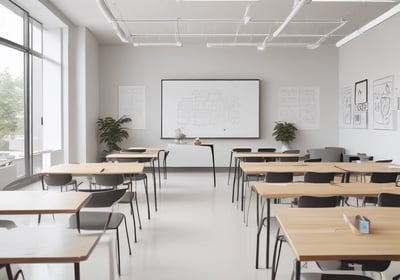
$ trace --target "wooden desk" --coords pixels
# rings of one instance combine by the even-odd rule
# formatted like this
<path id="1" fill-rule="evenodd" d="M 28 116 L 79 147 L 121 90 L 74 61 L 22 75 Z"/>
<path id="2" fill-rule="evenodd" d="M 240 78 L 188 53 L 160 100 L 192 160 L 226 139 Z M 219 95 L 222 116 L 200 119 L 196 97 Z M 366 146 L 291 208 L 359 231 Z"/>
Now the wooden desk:
<path id="1" fill-rule="evenodd" d="M 396 187 L 394 183 L 381 184 L 377 183 L 347 183 L 331 184 L 327 183 L 323 184 L 311 183 L 286 183 L 281 184 L 271 183 L 259 183 L 255 182 L 252 186 L 257 195 L 257 219 L 260 220 L 257 236 L 256 267 L 258 269 L 259 247 L 259 241 L 262 228 L 265 220 L 266 220 L 267 224 L 266 267 L 269 268 L 270 226 L 270 200 L 274 198 L 292 198 L 302 196 L 341 196 L 345 197 L 354 196 L 377 196 L 382 192 L 400 194 L 400 188 Z M 259 219 L 259 196 L 267 200 L 267 217 Z"/>
<path id="2" fill-rule="evenodd" d="M 100 235 L 79 235 L 76 231 L 67 229 L 51 228 L 39 227 L 37 228 L 17 228 L 9 230 L 4 230 L 0 231 L 0 263 L 8 264 L 35 263 L 74 263 L 74 280 L 80 280 L 80 262 L 86 261 L 99 241 Z"/>
<path id="3" fill-rule="evenodd" d="M 142 159 L 146 159 L 150 161 L 151 163 L 152 169 L 152 173 L 154 189 L 154 191 L 155 211 L 157 211 L 157 183 L 155 171 L 155 166 L 154 161 L 158 159 L 158 151 L 148 151 L 141 153 L 129 152 L 125 152 L 110 154 L 106 156 L 106 159 L 110 161 L 116 162 L 120 160 L 136 160 L 140 161 Z M 161 185 L 161 181 L 160 179 L 160 183 Z"/>
<path id="4" fill-rule="evenodd" d="M 60 192 L 38 191 L 0 191 L 0 215 L 20 215 L 24 214 L 26 215 L 30 214 L 34 215 L 47 214 L 76 214 L 78 229 L 80 231 L 79 224 L 80 226 L 80 217 L 79 213 L 81 208 L 89 201 L 91 194 L 86 192 Z"/>
<path id="5" fill-rule="evenodd" d="M 397 221 L 400 214 L 400 208 L 381 208 L 377 207 L 359 208 L 332 208 L 318 209 L 318 215 L 315 214 L 315 209 L 279 209 L 276 216 L 286 238 L 296 256 L 296 279 L 300 279 L 300 265 L 301 261 L 333 260 L 348 260 L 352 259 L 371 260 L 400 260 L 400 224 L 392 221 Z M 342 215 L 344 213 L 353 216 L 357 214 L 366 216 L 371 222 L 371 234 L 360 235 L 352 233 L 349 227 L 344 221 Z"/>
<path id="6" fill-rule="evenodd" d="M 55 165 L 47 169 L 42 170 L 39 175 L 54 174 L 71 174 L 74 176 L 90 176 L 98 174 L 139 174 L 143 173 L 144 169 L 144 163 L 128 162 L 124 163 L 106 162 L 100 163 L 89 163 L 67 164 L 63 164 Z"/>
<path id="7" fill-rule="evenodd" d="M 270 173 L 293 173 L 302 174 L 308 172 L 327 173 L 331 173 L 344 174 L 347 172 L 342 169 L 335 166 L 335 163 L 329 162 L 311 162 L 307 163 L 301 162 L 241 162 L 240 166 L 242 173 L 242 204 L 242 209 L 243 211 L 244 197 L 244 185 L 245 177 L 251 175 L 256 175 Z M 239 190 L 239 184 L 236 189 Z"/>
<path id="8" fill-rule="evenodd" d="M 391 163 L 368 162 L 342 162 L 340 163 L 336 163 L 335 166 L 346 171 L 347 172 L 346 179 L 347 183 L 349 181 L 349 177 L 351 173 L 362 174 L 372 173 L 376 172 L 381 173 L 400 173 L 400 165 L 395 165 Z"/>

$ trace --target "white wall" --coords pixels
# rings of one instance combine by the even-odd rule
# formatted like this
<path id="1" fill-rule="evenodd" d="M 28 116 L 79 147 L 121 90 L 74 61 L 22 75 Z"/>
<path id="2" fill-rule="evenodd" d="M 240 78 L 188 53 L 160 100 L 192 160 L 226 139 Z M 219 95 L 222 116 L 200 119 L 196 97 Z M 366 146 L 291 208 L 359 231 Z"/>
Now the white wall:
<path id="1" fill-rule="evenodd" d="M 400 78 L 400 38 L 398 28 L 400 25 L 400 15 L 397 15 L 342 47 L 339 52 L 339 88 L 350 86 L 354 87 L 354 83 L 360 80 L 368 79 L 368 100 L 369 102 L 368 129 L 339 128 L 339 145 L 348 148 L 350 153 L 365 152 L 373 156 L 377 159 L 392 159 L 396 161 L 400 161 L 400 150 L 399 141 L 400 137 L 399 126 L 399 112 L 397 112 L 395 119 L 397 126 L 395 130 L 375 130 L 372 128 L 373 124 L 373 80 L 394 74 L 395 80 L 395 88 L 399 88 Z"/>
<path id="2" fill-rule="evenodd" d="M 260 99 L 260 139 L 249 140 L 243 139 L 207 139 L 207 141 L 215 143 L 216 159 L 217 166 L 227 166 L 229 161 L 229 153 L 232 147 L 245 145 L 253 147 L 280 147 L 280 143 L 275 142 L 271 135 L 274 124 L 278 119 L 278 91 L 281 86 L 319 86 L 321 91 L 321 130 L 298 131 L 298 138 L 290 145 L 294 148 L 306 149 L 311 147 L 334 146 L 338 145 L 337 92 L 338 70 L 337 66 L 338 56 L 337 48 L 332 46 L 324 47 L 312 51 L 303 49 L 291 48 L 272 48 L 262 52 L 258 52 L 254 49 L 243 49 L 239 48 L 229 49 L 208 49 L 204 46 L 185 46 L 181 48 L 135 48 L 130 45 L 122 46 L 104 46 L 100 45 L 100 116 L 108 116 L 117 117 L 118 85 L 144 85 L 146 89 L 146 130 L 130 130 L 130 137 L 123 146 L 166 147 L 172 140 L 160 140 L 161 127 L 160 118 L 160 85 L 161 79 L 186 78 L 217 78 L 241 79 L 252 78 L 261 80 Z"/>

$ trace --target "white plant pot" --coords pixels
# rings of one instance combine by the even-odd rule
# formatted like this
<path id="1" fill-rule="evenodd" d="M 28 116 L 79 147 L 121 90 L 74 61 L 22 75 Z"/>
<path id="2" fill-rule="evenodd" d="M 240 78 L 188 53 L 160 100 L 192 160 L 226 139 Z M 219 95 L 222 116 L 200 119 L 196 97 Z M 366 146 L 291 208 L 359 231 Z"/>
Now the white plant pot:
<path id="1" fill-rule="evenodd" d="M 281 150 L 282 152 L 286 151 L 290 149 L 289 144 L 288 142 L 282 142 Z"/>

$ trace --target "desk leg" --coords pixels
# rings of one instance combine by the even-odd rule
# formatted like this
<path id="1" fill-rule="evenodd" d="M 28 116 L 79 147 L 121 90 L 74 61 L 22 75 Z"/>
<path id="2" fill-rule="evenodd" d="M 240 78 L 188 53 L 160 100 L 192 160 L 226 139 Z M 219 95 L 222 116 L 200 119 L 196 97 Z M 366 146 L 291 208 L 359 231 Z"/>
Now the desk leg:
<path id="1" fill-rule="evenodd" d="M 295 278 L 296 280 L 300 280 L 301 270 L 301 262 L 297 260 L 296 259 L 295 274 Z"/>
<path id="2" fill-rule="evenodd" d="M 246 177 L 248 176 L 243 173 L 242 176 L 241 192 L 241 211 L 245 210 L 244 209 L 244 193 L 245 177 Z"/>
<path id="3" fill-rule="evenodd" d="M 259 207 L 260 197 L 258 193 L 256 195 L 256 216 L 257 226 L 259 226 Z"/>
<path id="4" fill-rule="evenodd" d="M 75 278 L 73 279 L 77 280 L 80 280 L 80 266 L 79 262 L 75 263 L 74 264 L 74 272 Z"/>
<path id="5" fill-rule="evenodd" d="M 80 212 L 79 210 L 76 214 L 76 221 L 77 225 L 78 233 L 80 233 Z"/>
<path id="6" fill-rule="evenodd" d="M 159 186 L 159 189 L 161 189 L 161 175 L 160 168 L 161 170 L 160 165 L 160 150 L 157 155 L 158 169 Z"/>
<path id="7" fill-rule="evenodd" d="M 266 241 L 266 268 L 269 268 L 269 261 L 270 251 L 269 253 L 270 245 L 270 217 L 271 219 L 270 212 L 270 198 L 268 198 L 267 201 L 267 224 Z"/>
<path id="8" fill-rule="evenodd" d="M 7 278 L 9 279 L 13 279 L 12 270 L 11 271 L 11 266 L 10 264 L 6 264 L 5 266 L 6 268 Z"/>
<path id="9" fill-rule="evenodd" d="M 237 178 L 236 183 L 237 187 L 236 189 L 237 193 L 236 194 L 236 200 L 238 204 L 239 199 L 240 181 L 240 177 L 243 175 L 241 171 L 240 165 L 240 161 L 238 161 L 237 168 Z"/>
<path id="10" fill-rule="evenodd" d="M 216 186 L 216 178 L 215 163 L 214 147 L 213 145 L 209 145 L 209 146 L 211 150 L 212 157 L 213 173 L 214 185 L 214 189 Z"/>
<path id="11" fill-rule="evenodd" d="M 237 158 L 235 158 L 234 161 L 234 175 L 232 187 L 232 203 L 234 203 L 234 198 L 236 185 L 237 175 Z"/>
<path id="12" fill-rule="evenodd" d="M 156 213 L 157 211 L 157 191 L 156 184 L 157 186 L 156 179 L 155 168 L 154 159 L 152 162 L 152 173 L 153 177 L 154 189 L 154 194 L 155 208 Z"/>

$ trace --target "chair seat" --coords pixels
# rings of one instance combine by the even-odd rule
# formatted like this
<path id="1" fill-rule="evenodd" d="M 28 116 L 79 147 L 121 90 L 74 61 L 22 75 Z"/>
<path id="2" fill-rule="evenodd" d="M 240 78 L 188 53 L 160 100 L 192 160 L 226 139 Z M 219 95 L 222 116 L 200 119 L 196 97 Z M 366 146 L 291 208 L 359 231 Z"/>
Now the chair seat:
<path id="1" fill-rule="evenodd" d="M 147 178 L 147 175 L 143 173 L 144 174 L 135 174 L 131 176 L 131 180 L 134 181 L 143 180 Z"/>
<path id="2" fill-rule="evenodd" d="M 119 203 L 131 203 L 131 201 L 135 198 L 136 192 L 131 192 L 127 191 L 127 193 L 126 191 L 124 195 L 119 201 Z"/>
<path id="3" fill-rule="evenodd" d="M 301 275 L 301 279 L 304 280 L 372 280 L 374 279 L 367 276 L 358 275 L 350 274 L 339 274 L 319 273 L 302 273 Z"/>
<path id="4" fill-rule="evenodd" d="M 17 227 L 16 226 L 15 222 L 14 222 L 10 220 L 0 220 L 0 228 L 5 228 L 9 229 Z"/>
<path id="5" fill-rule="evenodd" d="M 103 230 L 109 216 L 111 212 L 80 212 L 80 228 L 84 230 Z M 120 225 L 124 218 L 124 214 L 116 212 L 111 213 L 111 218 L 108 225 L 106 229 L 117 229 L 119 225 Z M 70 219 L 70 225 L 72 228 L 76 228 L 76 217 L 74 214 Z"/>

